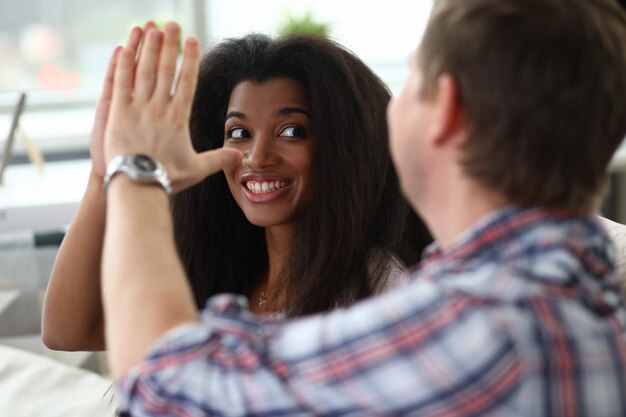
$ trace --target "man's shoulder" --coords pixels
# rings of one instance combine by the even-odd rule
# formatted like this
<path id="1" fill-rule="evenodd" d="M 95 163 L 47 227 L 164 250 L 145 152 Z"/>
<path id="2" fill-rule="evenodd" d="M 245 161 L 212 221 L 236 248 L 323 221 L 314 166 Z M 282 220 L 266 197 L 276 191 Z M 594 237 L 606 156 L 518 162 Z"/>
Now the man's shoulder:
<path id="1" fill-rule="evenodd" d="M 593 290 L 588 284 L 592 282 L 614 281 L 616 268 L 613 244 L 603 227 L 594 216 L 545 216 L 535 221 L 529 212 L 505 217 L 473 234 L 472 238 L 426 262 L 411 274 L 414 280 L 430 280 L 444 287 L 489 297 L 506 299 L 532 296 L 563 286 L 574 286 L 581 285 L 588 289 Z"/>

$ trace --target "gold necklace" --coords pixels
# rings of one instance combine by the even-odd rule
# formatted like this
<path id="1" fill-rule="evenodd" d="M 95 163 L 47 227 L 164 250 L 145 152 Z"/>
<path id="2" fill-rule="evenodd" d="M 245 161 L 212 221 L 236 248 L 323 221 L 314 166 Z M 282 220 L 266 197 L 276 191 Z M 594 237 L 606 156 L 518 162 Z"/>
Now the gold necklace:
<path id="1" fill-rule="evenodd" d="M 262 290 L 257 302 L 257 307 L 261 308 L 265 303 L 266 305 L 267 300 L 264 289 Z"/>

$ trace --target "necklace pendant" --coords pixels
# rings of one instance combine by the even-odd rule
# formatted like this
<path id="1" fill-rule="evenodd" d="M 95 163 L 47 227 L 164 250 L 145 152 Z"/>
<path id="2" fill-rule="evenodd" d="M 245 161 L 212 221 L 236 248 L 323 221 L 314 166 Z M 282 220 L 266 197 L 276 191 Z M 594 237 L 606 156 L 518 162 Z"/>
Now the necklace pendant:
<path id="1" fill-rule="evenodd" d="M 261 307 L 265 304 L 266 304 L 267 301 L 264 290 L 263 292 L 262 290 L 258 300 L 257 305 L 257 307 Z"/>

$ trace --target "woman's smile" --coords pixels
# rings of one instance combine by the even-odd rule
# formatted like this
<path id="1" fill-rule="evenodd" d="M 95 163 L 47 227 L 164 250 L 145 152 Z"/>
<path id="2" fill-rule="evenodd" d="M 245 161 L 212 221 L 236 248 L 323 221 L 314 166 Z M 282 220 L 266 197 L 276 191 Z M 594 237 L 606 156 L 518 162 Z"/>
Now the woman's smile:
<path id="1" fill-rule="evenodd" d="M 290 180 L 271 174 L 243 174 L 241 183 L 247 198 L 254 203 L 265 203 L 281 197 L 288 193 L 291 182 Z"/>

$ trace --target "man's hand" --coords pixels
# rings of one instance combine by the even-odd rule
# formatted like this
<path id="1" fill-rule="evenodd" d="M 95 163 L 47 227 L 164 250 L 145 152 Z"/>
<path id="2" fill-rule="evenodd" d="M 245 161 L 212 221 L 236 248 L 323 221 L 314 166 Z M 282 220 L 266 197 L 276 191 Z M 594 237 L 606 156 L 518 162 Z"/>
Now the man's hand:
<path id="1" fill-rule="evenodd" d="M 136 52 L 131 45 L 119 51 L 114 73 L 110 113 L 105 132 L 104 160 L 107 164 L 116 155 L 139 153 L 148 155 L 160 161 L 166 168 L 175 192 L 195 184 L 226 166 L 240 162 L 242 156 L 237 150 L 223 149 L 197 154 L 191 143 L 188 123 L 197 81 L 200 56 L 198 41 L 194 37 L 187 38 L 184 44 L 180 74 L 176 77 L 177 56 L 179 47 L 180 29 L 176 23 L 168 22 L 162 31 L 150 28 L 145 35 L 142 52 L 136 63 L 135 58 Z"/>
<path id="2" fill-rule="evenodd" d="M 106 168 L 104 157 L 104 136 L 110 109 L 115 69 L 119 53 L 122 47 L 117 47 L 114 51 L 110 59 L 107 69 L 101 94 L 96 107 L 94 123 L 92 129 L 90 139 L 90 153 L 92 161 L 92 173 L 101 181 L 104 176 Z M 133 28 L 126 44 L 126 48 L 130 50 L 138 50 L 141 41 L 145 33 L 150 30 L 155 28 L 155 24 L 149 20 L 142 29 L 138 27 Z"/>

